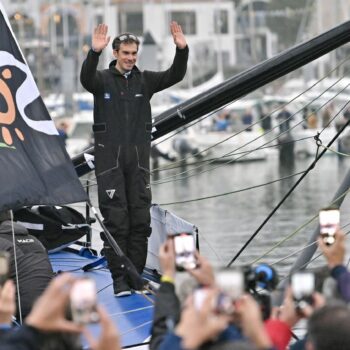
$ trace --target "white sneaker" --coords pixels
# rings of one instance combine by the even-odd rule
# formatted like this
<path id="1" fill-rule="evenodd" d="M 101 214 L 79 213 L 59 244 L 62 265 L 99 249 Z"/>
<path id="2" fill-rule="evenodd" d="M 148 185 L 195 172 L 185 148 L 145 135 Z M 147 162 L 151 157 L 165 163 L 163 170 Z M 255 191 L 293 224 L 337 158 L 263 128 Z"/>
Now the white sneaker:
<path id="1" fill-rule="evenodd" d="M 122 291 L 115 293 L 114 292 L 114 296 L 118 297 L 129 296 L 132 294 L 131 290 L 124 290 L 126 291 Z"/>

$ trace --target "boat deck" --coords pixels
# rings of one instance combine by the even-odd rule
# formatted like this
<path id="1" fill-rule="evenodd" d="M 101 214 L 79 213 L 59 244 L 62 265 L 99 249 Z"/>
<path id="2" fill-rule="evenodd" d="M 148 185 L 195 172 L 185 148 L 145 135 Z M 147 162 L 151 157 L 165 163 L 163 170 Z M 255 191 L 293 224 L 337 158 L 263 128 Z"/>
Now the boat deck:
<path id="1" fill-rule="evenodd" d="M 153 317 L 153 303 L 143 295 L 133 294 L 130 296 L 118 298 L 114 297 L 113 292 L 112 280 L 108 269 L 104 267 L 97 267 L 87 272 L 83 271 L 82 267 L 97 260 L 95 256 L 85 256 L 79 255 L 79 252 L 69 251 L 62 251 L 49 254 L 54 272 L 63 271 L 67 271 L 77 276 L 88 276 L 95 280 L 98 292 L 98 302 L 103 305 L 115 323 L 120 333 L 122 347 L 132 347 L 147 342 L 150 335 L 150 331 Z M 99 325 L 91 325 L 89 328 L 95 336 L 99 331 Z"/>

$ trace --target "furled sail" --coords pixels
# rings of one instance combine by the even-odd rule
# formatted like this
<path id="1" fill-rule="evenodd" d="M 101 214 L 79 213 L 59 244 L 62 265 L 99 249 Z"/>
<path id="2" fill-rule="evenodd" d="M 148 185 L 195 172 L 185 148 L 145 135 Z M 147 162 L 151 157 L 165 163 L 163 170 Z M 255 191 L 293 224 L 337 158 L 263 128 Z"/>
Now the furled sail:
<path id="1" fill-rule="evenodd" d="M 59 134 L 44 104 L 31 72 L 23 57 L 12 31 L 9 22 L 2 5 L 0 1 L 0 165 L 0 211 L 19 208 L 24 206 L 44 204 L 52 205 L 72 203 L 86 200 L 87 196 L 79 180 Z"/>

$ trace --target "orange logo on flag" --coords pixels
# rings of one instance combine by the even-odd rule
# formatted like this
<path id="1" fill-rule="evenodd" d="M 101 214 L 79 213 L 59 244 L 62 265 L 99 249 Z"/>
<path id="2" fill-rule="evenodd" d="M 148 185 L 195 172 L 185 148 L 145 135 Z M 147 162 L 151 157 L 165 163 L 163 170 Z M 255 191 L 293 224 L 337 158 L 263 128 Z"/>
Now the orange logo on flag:
<path id="1" fill-rule="evenodd" d="M 10 69 L 6 68 L 1 72 L 0 81 L 0 93 L 4 98 L 7 105 L 7 112 L 0 112 L 0 124 L 11 125 L 15 121 L 16 113 L 15 105 L 13 96 L 10 89 L 6 83 L 6 79 L 7 80 L 11 79 L 12 74 Z M 1 131 L 2 137 L 6 144 L 10 146 L 13 144 L 13 139 L 11 135 L 10 131 L 7 126 L 1 126 Z M 19 129 L 15 128 L 15 132 L 20 140 L 23 141 L 24 137 L 22 133 Z"/>

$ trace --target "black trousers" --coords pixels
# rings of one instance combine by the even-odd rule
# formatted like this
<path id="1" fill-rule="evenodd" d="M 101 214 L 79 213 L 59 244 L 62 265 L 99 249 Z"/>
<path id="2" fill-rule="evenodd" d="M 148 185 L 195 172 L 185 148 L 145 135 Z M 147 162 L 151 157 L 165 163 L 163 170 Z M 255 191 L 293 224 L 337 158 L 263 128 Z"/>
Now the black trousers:
<path id="1" fill-rule="evenodd" d="M 132 146 L 119 146 L 116 158 L 116 166 L 98 175 L 97 176 L 99 206 L 101 213 L 104 218 L 104 224 L 114 238 L 121 249 L 134 265 L 139 273 L 143 272 L 147 256 L 148 237 L 151 235 L 150 218 L 151 195 L 150 182 L 149 159 L 150 153 L 147 147 L 143 148 L 134 145 Z M 103 234 L 101 234 L 104 244 L 104 251 L 114 281 L 121 277 L 126 277 L 120 261 L 110 246 Z"/>

